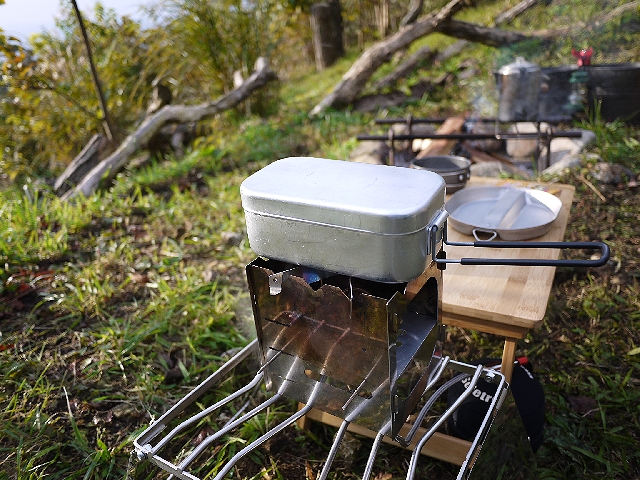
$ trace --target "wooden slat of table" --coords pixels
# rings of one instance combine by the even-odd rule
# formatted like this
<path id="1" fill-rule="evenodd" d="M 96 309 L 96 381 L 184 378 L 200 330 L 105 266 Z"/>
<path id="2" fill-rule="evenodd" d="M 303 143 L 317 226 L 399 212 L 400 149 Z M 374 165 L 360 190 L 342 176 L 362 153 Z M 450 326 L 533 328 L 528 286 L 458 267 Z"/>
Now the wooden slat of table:
<path id="1" fill-rule="evenodd" d="M 449 264 L 443 274 L 443 323 L 452 325 L 467 322 L 476 323 L 479 331 L 502 334 L 515 338 L 522 338 L 527 330 L 537 328 L 544 317 L 556 267 L 488 266 L 477 266 Z M 530 241 L 563 241 L 575 188 L 568 185 L 516 182 L 490 178 L 472 178 L 467 186 L 501 186 L 506 185 L 541 188 L 556 195 L 562 202 L 562 208 L 548 233 Z M 557 259 L 560 254 L 558 249 L 502 249 L 446 246 L 447 258 L 477 257 L 492 258 L 514 258 Z M 449 226 L 448 237 L 451 241 L 471 242 L 473 238 L 458 232 Z"/>
<path id="2" fill-rule="evenodd" d="M 437 432 L 425 444 L 420 453 L 427 456 L 441 460 L 460 466 L 465 460 L 471 446 L 471 442 Z M 343 422 L 343 420 L 327 413 L 312 409 L 304 418 L 306 423 L 307 420 L 314 420 L 335 427 L 339 427 Z M 351 422 L 347 430 L 354 433 L 373 439 L 377 433 Z M 425 428 L 420 427 L 413 440 L 407 449 L 414 451 L 418 441 L 426 432 Z M 412 426 L 406 423 L 401 429 L 399 434 L 405 437 Z M 382 442 L 399 447 L 399 444 L 386 435 Z M 306 429 L 308 425 L 299 423 L 298 424 L 300 428 Z M 300 404 L 299 409 L 304 405 Z"/>

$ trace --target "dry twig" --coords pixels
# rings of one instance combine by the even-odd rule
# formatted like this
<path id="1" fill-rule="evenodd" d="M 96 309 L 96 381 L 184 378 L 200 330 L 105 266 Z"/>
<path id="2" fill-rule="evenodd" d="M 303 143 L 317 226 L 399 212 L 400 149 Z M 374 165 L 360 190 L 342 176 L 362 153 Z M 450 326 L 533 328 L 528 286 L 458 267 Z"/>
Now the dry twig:
<path id="1" fill-rule="evenodd" d="M 579 178 L 580 178 L 583 183 L 588 187 L 604 202 L 606 202 L 606 198 L 590 181 L 585 178 L 583 174 L 580 174 Z"/>

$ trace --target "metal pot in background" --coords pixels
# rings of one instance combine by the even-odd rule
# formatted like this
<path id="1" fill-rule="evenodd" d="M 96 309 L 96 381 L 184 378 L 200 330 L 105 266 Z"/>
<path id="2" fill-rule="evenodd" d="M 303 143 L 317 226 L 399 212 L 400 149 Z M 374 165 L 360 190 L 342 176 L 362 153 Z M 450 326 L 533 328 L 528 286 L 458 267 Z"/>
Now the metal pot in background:
<path id="1" fill-rule="evenodd" d="M 565 65 L 541 69 L 542 80 L 540 98 L 539 113 L 541 117 L 575 113 L 571 108 L 570 97 L 578 72 L 582 72 L 586 77 L 586 83 L 587 93 L 586 106 L 591 112 L 595 112 L 597 106 L 602 120 L 610 122 L 620 119 L 629 124 L 640 125 L 640 91 L 637 87 L 640 83 L 640 62 L 632 63 L 604 64 L 579 67 L 575 65 Z"/>
<path id="2" fill-rule="evenodd" d="M 445 180 L 446 190 L 446 194 L 451 194 L 464 188 L 470 177 L 470 170 L 471 162 L 467 159 L 463 157 L 451 155 L 441 155 L 437 156 L 428 156 L 416 159 L 412 163 L 411 168 L 427 170 L 437 173 Z"/>
<path id="3" fill-rule="evenodd" d="M 536 121 L 538 117 L 538 107 L 541 73 L 539 65 L 526 61 L 523 57 L 518 57 L 515 62 L 503 66 L 495 74 L 499 98 L 498 113 L 497 117 L 500 122 Z"/>

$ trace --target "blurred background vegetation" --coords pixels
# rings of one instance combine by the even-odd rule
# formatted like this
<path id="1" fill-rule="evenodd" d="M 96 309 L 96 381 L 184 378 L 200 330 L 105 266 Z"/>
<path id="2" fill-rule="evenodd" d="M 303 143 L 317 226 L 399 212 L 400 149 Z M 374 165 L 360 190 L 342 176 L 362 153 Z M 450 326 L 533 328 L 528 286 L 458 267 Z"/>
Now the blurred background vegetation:
<path id="1" fill-rule="evenodd" d="M 313 69 L 313 53 L 309 23 L 310 0 L 161 0 L 145 8 L 145 15 L 152 24 L 147 28 L 100 3 L 84 19 L 110 114 L 114 118 L 116 134 L 122 137 L 143 119 L 154 85 L 161 83 L 169 86 L 173 94 L 173 103 L 193 104 L 213 99 L 233 88 L 234 73 L 239 71 L 246 79 L 258 57 L 266 56 L 282 81 L 298 78 Z M 58 174 L 101 127 L 102 115 L 95 92 L 79 26 L 69 2 L 60 2 L 61 13 L 54 30 L 33 35 L 27 43 L 0 32 L 0 57 L 2 61 L 0 83 L 0 143 L 2 147 L 0 174 L 6 182 L 27 176 L 49 178 Z M 486 68 L 524 53 L 528 59 L 543 64 L 570 63 L 568 44 L 578 47 L 589 45 L 595 48 L 594 62 L 613 61 L 630 61 L 637 57 L 637 12 L 632 12 L 597 27 L 577 28 L 547 44 L 535 41 L 500 50 Z M 397 0 L 341 0 L 346 66 L 364 46 L 396 30 L 408 8 L 407 3 Z M 554 24 L 571 25 L 581 20 L 586 25 L 600 14 L 605 5 L 611 11 L 617 2 L 592 2 L 586 6 L 570 1 L 542 3 L 534 8 L 537 13 L 516 19 L 512 27 L 525 30 L 545 26 L 544 18 L 554 18 Z M 282 98 L 279 85 L 270 85 L 230 115 L 227 121 L 250 114 L 264 116 L 279 114 L 289 99 Z M 471 15 L 474 21 L 486 24 L 509 3 L 481 1 L 472 9 L 462 13 L 462 18 Z M 437 34 L 428 40 L 438 47 L 448 45 L 454 40 Z M 423 12 L 441 8 L 443 1 L 426 1 Z M 478 47 L 479 56 L 486 55 L 487 48 Z M 326 80 L 336 79 L 327 73 Z M 411 48 L 418 48 L 423 40 Z"/>
<path id="2" fill-rule="evenodd" d="M 259 56 L 269 57 L 274 70 L 285 80 L 308 69 L 313 63 L 309 17 L 310 2 L 305 0 L 163 0 L 146 8 L 145 15 L 154 25 L 146 29 L 128 17 L 119 17 L 115 11 L 100 3 L 84 19 L 109 110 L 116 124 L 116 131 L 121 137 L 142 119 L 154 85 L 162 81 L 173 90 L 173 103 L 193 104 L 211 100 L 233 88 L 234 72 L 240 71 L 246 79 Z M 58 174 L 100 128 L 102 114 L 96 96 L 78 22 L 69 2 L 61 2 L 61 14 L 54 30 L 33 35 L 27 43 L 0 33 L 0 58 L 2 62 L 2 76 L 0 80 L 0 143 L 3 147 L 0 170 L 5 179 L 14 180 L 21 176 L 47 177 Z M 379 9 L 379 0 L 348 0 L 342 2 L 346 47 L 352 48 L 381 37 L 375 13 Z M 251 103 L 251 113 L 266 115 L 277 111 L 277 86 L 258 93 Z M 404 2 L 390 1 L 390 26 L 395 26 L 405 11 Z"/>

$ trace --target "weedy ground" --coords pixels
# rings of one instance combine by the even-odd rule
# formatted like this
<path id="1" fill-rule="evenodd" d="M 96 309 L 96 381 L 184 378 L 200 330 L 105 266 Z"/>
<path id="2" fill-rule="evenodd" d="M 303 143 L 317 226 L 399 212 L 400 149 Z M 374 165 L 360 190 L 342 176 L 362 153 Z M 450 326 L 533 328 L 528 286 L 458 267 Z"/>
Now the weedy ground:
<path id="1" fill-rule="evenodd" d="M 254 337 L 244 269 L 253 256 L 246 239 L 238 186 L 245 177 L 272 160 L 292 155 L 313 155 L 344 159 L 356 143 L 354 135 L 372 130 L 373 116 L 350 111 L 330 113 L 314 120 L 305 116 L 321 93 L 319 79 L 338 79 L 348 66 L 346 60 L 321 76 L 309 75 L 283 86 L 283 107 L 279 116 L 220 126 L 221 136 L 196 148 L 182 161 L 166 160 L 120 174 L 114 183 L 90 198 L 64 203 L 36 181 L 0 193 L 0 479 L 124 478 L 164 478 L 157 469 L 131 459 L 132 439 Z M 518 343 L 518 355 L 528 355 L 546 394 L 546 437 L 536 456 L 540 478 L 640 478 L 640 308 L 640 200 L 638 188 L 626 178 L 617 185 L 598 184 L 593 176 L 594 162 L 554 179 L 577 187 L 566 240 L 604 240 L 612 247 L 612 260 L 606 267 L 586 270 L 558 269 L 543 327 Z M 293 428 L 239 465 L 233 474 L 238 478 L 316 478 L 335 430 L 315 423 L 308 432 Z M 607 162 L 621 164 L 638 174 L 640 158 L 640 131 L 619 122 L 605 124 L 595 117 L 583 124 L 599 136 L 592 150 Z M 615 24 L 582 29 L 572 40 L 578 43 L 588 34 L 600 48 L 601 61 L 630 61 L 639 57 L 632 41 L 637 14 Z M 461 85 L 450 85 L 387 115 L 434 115 L 465 112 L 476 92 Z M 240 435 L 227 438 L 200 466 L 204 476 L 218 466 L 219 459 L 237 451 L 297 405 L 285 403 L 256 418 Z M 554 44 L 544 53 L 535 42 L 497 53 L 475 46 L 466 54 L 479 68 L 478 78 L 488 77 L 497 57 L 526 51 L 548 63 L 571 63 L 567 49 Z M 450 329 L 446 352 L 464 361 L 500 354 L 500 340 L 471 331 Z M 517 22 L 517 29 L 574 21 L 579 2 L 566 1 L 538 7 Z M 336 461 L 334 471 L 341 477 L 360 476 L 366 460 L 368 441 L 353 437 Z M 406 456 L 398 449 L 385 447 L 373 470 L 377 479 L 402 478 Z M 235 389 L 252 375 L 256 365 L 249 365 L 202 399 L 204 405 Z M 451 477 L 457 469 L 441 462 L 421 461 L 421 476 Z M 186 447 L 195 445 L 216 426 L 203 420 L 186 434 Z M 456 71 L 459 58 L 433 72 Z M 585 21 L 599 14 L 598 8 L 585 13 Z M 616 7 L 601 1 L 600 11 Z"/>
<path id="2" fill-rule="evenodd" d="M 218 367 L 253 335 L 243 268 L 253 257 L 245 239 L 238 187 L 243 178 L 264 163 L 251 161 L 242 168 L 229 166 L 217 151 L 198 151 L 179 164 L 170 163 L 149 167 L 86 201 L 65 204 L 45 190 L 29 187 L 21 193 L 3 193 L 3 277 L 0 349 L 0 434 L 0 478 L 123 478 L 135 435 Z M 536 455 L 541 478 L 559 478 L 596 473 L 605 478 L 640 478 L 638 406 L 640 399 L 639 277 L 640 217 L 638 189 L 627 184 L 597 186 L 604 201 L 586 183 L 594 166 L 587 163 L 580 171 L 568 172 L 559 181 L 577 186 L 566 240 L 604 239 L 612 248 L 612 260 L 605 268 L 586 270 L 558 269 L 544 326 L 519 343 L 518 355 L 527 355 L 546 390 L 546 441 Z M 309 431 L 294 430 L 242 464 L 237 476 L 303 478 L 318 472 L 334 430 L 317 424 Z M 496 338 L 452 328 L 446 343 L 447 353 L 466 361 L 499 354 L 500 344 Z M 295 405 L 283 405 L 252 422 L 243 434 L 230 439 L 204 469 L 216 468 L 217 459 L 242 447 L 242 441 L 257 437 L 269 422 L 295 410 Z M 637 138 L 638 133 L 616 124 L 602 127 L 600 153 L 604 156 L 617 148 L 637 157 L 636 146 L 625 147 L 624 139 Z M 355 453 L 335 464 L 342 476 L 363 470 L 368 441 L 354 440 L 351 444 Z M 405 467 L 401 453 L 387 448 L 375 468 L 380 475 L 399 474 Z M 203 399 L 204 405 L 248 379 L 248 370 Z M 452 475 L 452 467 L 426 460 L 423 473 Z M 147 465 L 132 467 L 138 478 L 155 478 L 159 473 Z M 212 428 L 203 422 L 190 432 L 194 442 Z"/>

